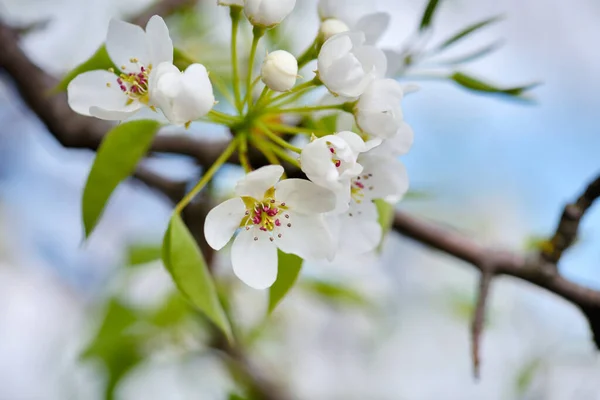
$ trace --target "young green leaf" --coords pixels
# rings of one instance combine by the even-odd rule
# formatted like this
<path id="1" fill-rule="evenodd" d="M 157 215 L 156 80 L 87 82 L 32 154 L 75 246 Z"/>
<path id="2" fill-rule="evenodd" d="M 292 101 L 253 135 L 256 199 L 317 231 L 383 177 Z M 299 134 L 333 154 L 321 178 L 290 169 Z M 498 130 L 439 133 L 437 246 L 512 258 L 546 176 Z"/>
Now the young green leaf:
<path id="1" fill-rule="evenodd" d="M 117 72 L 119 69 L 113 63 L 108 54 L 105 45 L 101 45 L 98 49 L 89 59 L 82 63 L 66 74 L 55 88 L 55 92 L 65 91 L 70 83 L 77 75 L 94 70 L 107 70 L 110 68 L 114 68 Z"/>
<path id="2" fill-rule="evenodd" d="M 381 199 L 378 199 L 374 201 L 378 211 L 378 221 L 382 229 L 382 239 L 380 245 L 379 243 L 378 251 L 381 251 L 384 239 L 390 230 L 392 226 L 394 216 L 395 206 Z"/>
<path id="3" fill-rule="evenodd" d="M 460 31 L 446 40 L 441 44 L 437 47 L 438 51 L 444 50 L 467 36 L 489 25 L 502 19 L 502 16 L 496 16 L 479 22 L 469 26 L 466 28 Z"/>
<path id="4" fill-rule="evenodd" d="M 291 289 L 297 280 L 302 267 L 303 259 L 293 254 L 288 254 L 278 251 L 278 275 L 276 281 L 270 289 L 269 294 L 269 303 L 268 312 L 272 313 L 276 307 Z"/>
<path id="5" fill-rule="evenodd" d="M 528 85 L 510 88 L 500 88 L 488 83 L 468 75 L 461 72 L 455 72 L 449 77 L 455 82 L 463 87 L 471 90 L 480 92 L 504 94 L 510 96 L 519 97 L 536 86 L 539 84 L 535 83 Z"/>
<path id="6" fill-rule="evenodd" d="M 343 285 L 343 284 L 314 279 L 308 279 L 303 281 L 302 288 L 324 300 L 335 305 L 345 305 L 368 308 L 372 305 L 363 295 L 353 288 Z"/>
<path id="7" fill-rule="evenodd" d="M 209 318 L 218 328 L 222 330 L 229 340 L 232 341 L 232 332 L 230 324 L 219 300 L 216 287 L 204 258 L 196 242 L 179 215 L 175 213 L 172 217 L 165 235 L 163 246 L 163 261 L 177 287 L 186 299 Z"/>
<path id="8" fill-rule="evenodd" d="M 498 49 L 504 44 L 504 40 L 498 40 L 482 48 L 454 57 L 444 60 L 436 61 L 436 64 L 443 65 L 454 65 L 467 63 L 483 57 L 490 54 Z"/>
<path id="9" fill-rule="evenodd" d="M 136 166 L 140 160 L 147 152 L 160 126 L 160 122 L 149 120 L 138 120 L 120 124 L 112 129 L 106 136 L 100 147 L 84 188 L 82 204 L 82 215 L 86 239 L 90 235 L 97 223 L 111 195 L 117 186 L 134 172 Z"/>
<path id="10" fill-rule="evenodd" d="M 426 30 L 431 24 L 435 13 L 440 2 L 439 0 L 429 0 L 421 20 L 419 30 L 422 31 Z"/>
<path id="11" fill-rule="evenodd" d="M 161 252 L 162 246 L 155 244 L 135 244 L 130 246 L 127 250 L 127 266 L 136 266 L 149 263 L 161 259 Z"/>

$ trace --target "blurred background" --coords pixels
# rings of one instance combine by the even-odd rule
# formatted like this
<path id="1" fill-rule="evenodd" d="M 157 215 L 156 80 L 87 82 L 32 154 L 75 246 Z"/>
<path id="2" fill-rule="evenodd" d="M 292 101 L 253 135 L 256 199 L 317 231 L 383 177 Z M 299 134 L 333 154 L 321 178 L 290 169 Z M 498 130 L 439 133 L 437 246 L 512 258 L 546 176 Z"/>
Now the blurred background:
<path id="1" fill-rule="evenodd" d="M 168 200 L 135 181 L 120 185 L 93 237 L 83 245 L 80 212 L 81 192 L 94 155 L 91 151 L 63 149 L 22 102 L 7 77 L 0 73 L 0 400 L 127 399 L 235 399 L 241 385 L 220 354 L 206 345 L 205 330 L 190 316 L 159 261 L 157 251 L 172 208 Z M 478 276 L 471 267 L 392 233 L 385 242 L 381 253 L 335 265 L 306 265 L 300 282 L 268 321 L 263 321 L 267 294 L 250 290 L 232 278 L 226 254 L 215 261 L 219 278 L 233 286 L 230 302 L 235 321 L 251 335 L 246 348 L 255 368 L 299 399 L 450 400 L 538 399 L 543 400 L 600 399 L 600 363 L 585 320 L 574 307 L 528 284 L 508 278 L 495 280 L 482 350 L 482 378 L 475 382 L 471 372 L 469 326 Z M 531 93 L 531 102 L 474 93 L 444 79 L 425 79 L 418 67 L 403 76 L 403 82 L 417 82 L 422 89 L 404 100 L 405 117 L 417 133 L 414 148 L 405 158 L 414 191 L 398 207 L 472 236 L 482 243 L 518 251 L 529 251 L 539 237 L 551 235 L 565 203 L 572 200 L 599 171 L 598 94 L 600 90 L 600 53 L 594 50 L 600 37 L 600 4 L 595 0 L 445 0 L 440 6 L 429 41 L 436 43 L 473 22 L 501 14 L 504 18 L 439 56 L 439 62 L 461 56 L 501 39 L 503 47 L 458 69 L 508 87 L 541 82 Z M 14 26 L 35 26 L 21 38 L 25 51 L 37 64 L 58 77 L 88 58 L 103 41 L 110 17 L 127 19 L 149 6 L 149 0 L 0 0 L 0 18 Z M 217 8 L 211 0 L 167 18 L 177 45 L 218 70 L 230 61 L 223 58 L 222 46 L 228 42 L 227 10 Z M 584 219 L 579 243 L 562 258 L 562 272 L 575 281 L 600 290 L 600 209 L 594 209 Z M 393 22 L 380 43 L 385 48 L 401 49 L 417 27 L 426 2 L 419 0 L 379 0 L 353 4 L 391 13 Z M 298 0 L 297 12 L 283 27 L 282 37 L 297 51 L 311 42 L 319 24 L 314 0 Z M 192 179 L 198 172 L 190 160 L 166 157 L 153 161 L 152 167 L 171 177 Z M 225 194 L 240 172 L 233 167 L 222 173 L 217 185 Z M 196 125 L 191 132 L 218 140 L 224 132 Z M 106 339 L 115 325 L 135 327 L 117 341 Z"/>

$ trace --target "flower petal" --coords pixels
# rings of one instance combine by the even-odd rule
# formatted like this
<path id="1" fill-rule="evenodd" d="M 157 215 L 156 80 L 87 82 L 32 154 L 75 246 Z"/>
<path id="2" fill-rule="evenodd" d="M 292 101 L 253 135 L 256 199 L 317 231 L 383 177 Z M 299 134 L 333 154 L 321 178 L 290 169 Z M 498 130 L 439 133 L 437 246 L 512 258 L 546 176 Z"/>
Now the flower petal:
<path id="1" fill-rule="evenodd" d="M 409 185 L 409 180 L 407 171 L 405 167 L 397 158 L 366 154 L 359 159 L 364 168 L 364 175 L 362 183 L 368 188 L 365 191 L 365 199 L 380 199 L 392 196 L 396 198 L 400 198 L 408 191 Z"/>
<path id="2" fill-rule="evenodd" d="M 128 98 L 119 88 L 116 75 L 108 71 L 97 70 L 87 72 L 79 75 L 70 82 L 67 88 L 69 106 L 76 112 L 80 114 L 90 116 L 90 109 L 93 107 L 98 107 L 103 109 L 128 113 L 134 112 L 142 106 L 137 101 L 127 106 Z"/>
<path id="3" fill-rule="evenodd" d="M 359 19 L 354 27 L 354 29 L 365 33 L 366 39 L 366 44 L 375 44 L 383 35 L 388 28 L 391 18 L 389 14 L 385 12 L 376 12 L 378 13 L 369 14 Z"/>
<path id="4" fill-rule="evenodd" d="M 150 55 L 147 49 L 146 35 L 143 29 L 139 26 L 115 19 L 111 19 L 109 25 L 106 43 L 106 49 L 111 59 L 116 66 L 127 72 L 139 72 L 140 67 L 139 64 L 146 66 L 150 65 Z M 137 59 L 139 63 L 131 62 L 132 59 Z"/>
<path id="5" fill-rule="evenodd" d="M 335 208 L 336 199 L 334 193 L 327 189 L 319 186 L 307 180 L 301 179 L 287 179 L 280 182 L 276 185 L 276 197 L 279 202 L 283 202 L 293 211 L 304 214 L 317 213 L 323 213 L 331 211 Z"/>
<path id="6" fill-rule="evenodd" d="M 239 227 L 241 222 L 244 217 L 246 209 L 242 199 L 238 198 L 233 198 L 222 203 L 210 211 L 207 216 L 205 221 L 204 230 L 205 237 L 207 242 L 213 249 L 218 250 L 222 249 L 229 241 Z"/>
<path id="7" fill-rule="evenodd" d="M 167 62 L 172 63 L 174 50 L 172 40 L 171 40 L 168 28 L 163 19 L 159 16 L 155 15 L 148 22 L 146 26 L 146 41 L 151 63 L 156 66 L 163 62 Z"/>
<path id="8" fill-rule="evenodd" d="M 349 145 L 351 150 L 356 154 L 361 153 L 366 151 L 366 146 L 364 140 L 357 134 L 351 131 L 343 131 L 336 134 L 336 135 L 344 140 Z"/>
<path id="9" fill-rule="evenodd" d="M 377 248 L 382 239 L 382 229 L 378 221 L 378 214 L 376 206 L 372 202 L 368 201 L 359 205 L 355 204 L 345 213 L 337 217 L 340 219 L 340 224 L 338 240 L 338 253 L 348 256 L 354 256 L 364 254 Z"/>
<path id="10" fill-rule="evenodd" d="M 294 254 L 311 261 L 324 260 L 326 259 L 331 260 L 335 257 L 335 248 L 332 235 L 328 228 L 322 215 L 306 215 L 290 211 L 288 220 L 291 227 L 285 226 L 280 230 L 281 234 L 281 238 L 276 237 L 275 242 L 280 249 L 284 252 Z"/>
<path id="11" fill-rule="evenodd" d="M 233 269 L 236 276 L 249 286 L 255 289 L 263 290 L 270 287 L 276 281 L 278 264 L 277 255 L 277 248 L 271 240 L 269 235 L 256 229 L 250 230 L 242 230 L 234 241 L 231 251 L 231 256 Z"/>
<path id="12" fill-rule="evenodd" d="M 114 110 L 110 110 L 95 106 L 90 107 L 90 115 L 97 118 L 105 120 L 116 121 L 122 121 L 130 119 L 134 116 L 141 107 L 141 104 L 136 102 L 131 105 L 136 106 L 134 109 L 127 111 Z"/>
<path id="13" fill-rule="evenodd" d="M 235 191 L 236 195 L 241 197 L 246 196 L 252 197 L 259 200 L 263 199 L 265 192 L 276 185 L 284 172 L 283 166 L 275 165 L 270 165 L 258 169 L 246 175 L 246 177 L 239 181 L 236 186 Z"/>

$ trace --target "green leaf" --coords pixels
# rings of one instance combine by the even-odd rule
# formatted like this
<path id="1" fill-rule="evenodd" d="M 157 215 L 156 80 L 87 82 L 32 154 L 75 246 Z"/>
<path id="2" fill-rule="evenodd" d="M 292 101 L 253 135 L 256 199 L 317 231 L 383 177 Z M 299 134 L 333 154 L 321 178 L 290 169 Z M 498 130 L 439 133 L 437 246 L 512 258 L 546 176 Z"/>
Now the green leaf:
<path id="1" fill-rule="evenodd" d="M 154 244 L 134 244 L 129 247 L 127 251 L 127 265 L 132 266 L 136 266 L 146 264 L 161 259 L 162 246 Z"/>
<path id="2" fill-rule="evenodd" d="M 468 75 L 461 72 L 455 72 L 449 77 L 454 81 L 461 86 L 468 89 L 479 92 L 503 94 L 516 97 L 519 97 L 525 93 L 538 85 L 538 83 L 535 83 L 523 86 L 508 88 L 501 88 Z"/>
<path id="3" fill-rule="evenodd" d="M 539 371 L 542 364 L 542 358 L 534 358 L 525 364 L 518 373 L 515 385 L 517 393 L 521 396 L 525 394 L 530 387 L 536 375 Z"/>
<path id="4" fill-rule="evenodd" d="M 295 255 L 283 253 L 284 252 L 278 250 L 278 275 L 276 281 L 270 289 L 269 294 L 269 303 L 268 312 L 272 313 L 277 306 L 283 299 L 294 285 L 297 280 L 303 264 L 303 259 Z"/>
<path id="5" fill-rule="evenodd" d="M 232 332 L 230 324 L 219 300 L 217 289 L 203 256 L 196 242 L 184 223 L 179 214 L 173 214 L 163 241 L 163 261 L 179 290 L 192 304 L 206 315 L 215 325 L 221 329 L 230 341 L 232 341 Z"/>
<path id="6" fill-rule="evenodd" d="M 438 51 L 440 51 L 447 48 L 469 35 L 489 25 L 502 19 L 504 16 L 496 16 L 471 25 L 447 39 L 442 44 L 437 47 Z"/>
<path id="7" fill-rule="evenodd" d="M 440 2 L 439 0 L 429 0 L 421 20 L 419 30 L 422 31 L 428 28 L 431 24 L 435 13 Z"/>
<path id="8" fill-rule="evenodd" d="M 95 53 L 87 60 L 66 74 L 60 82 L 53 90 L 57 92 L 64 91 L 67 89 L 68 85 L 76 76 L 85 72 L 96 70 L 107 70 L 110 68 L 114 68 L 116 72 L 120 69 L 114 65 L 107 52 L 105 45 L 101 45 Z"/>
<path id="9" fill-rule="evenodd" d="M 370 307 L 371 305 L 369 301 L 361 294 L 353 288 L 337 283 L 314 279 L 308 279 L 303 281 L 302 286 L 304 289 L 324 300 L 334 304 L 349 305 L 363 307 Z"/>
<path id="10" fill-rule="evenodd" d="M 174 291 L 165 301 L 150 317 L 150 322 L 155 325 L 161 327 L 168 327 L 176 325 L 185 320 L 190 315 L 191 309 L 188 302 L 183 298 L 179 292 Z"/>
<path id="11" fill-rule="evenodd" d="M 387 202 L 382 199 L 378 199 L 374 201 L 377 208 L 378 214 L 378 221 L 382 229 L 382 236 L 381 241 L 378 247 L 379 253 L 382 249 L 383 243 L 392 226 L 395 212 L 395 206 Z"/>
<path id="12" fill-rule="evenodd" d="M 488 45 L 484 47 L 469 53 L 457 56 L 449 59 L 437 61 L 436 63 L 442 65 L 454 65 L 467 63 L 473 61 L 489 54 L 495 51 L 501 47 L 505 41 L 499 40 Z"/>
<path id="13" fill-rule="evenodd" d="M 114 398 L 116 387 L 123 377 L 143 359 L 140 343 L 144 337 L 132 335 L 129 331 L 138 319 L 134 311 L 126 307 L 114 298 L 109 303 L 104 319 L 97 334 L 82 355 L 83 360 L 98 360 L 105 366 L 108 376 L 104 390 L 105 399 L 110 400 Z"/>
<path id="14" fill-rule="evenodd" d="M 107 134 L 98 150 L 97 155 L 87 180 L 84 190 L 82 204 L 82 215 L 86 239 L 90 235 L 97 223 L 111 195 L 119 183 L 131 175 L 134 171 L 139 161 L 147 152 L 155 135 L 160 127 L 160 122 L 148 120 L 137 120 L 118 125 Z"/>
<path id="15" fill-rule="evenodd" d="M 173 64 L 183 71 L 189 66 L 192 64 L 196 63 L 197 61 L 195 60 L 185 52 L 180 49 L 176 48 L 174 48 L 174 55 Z"/>

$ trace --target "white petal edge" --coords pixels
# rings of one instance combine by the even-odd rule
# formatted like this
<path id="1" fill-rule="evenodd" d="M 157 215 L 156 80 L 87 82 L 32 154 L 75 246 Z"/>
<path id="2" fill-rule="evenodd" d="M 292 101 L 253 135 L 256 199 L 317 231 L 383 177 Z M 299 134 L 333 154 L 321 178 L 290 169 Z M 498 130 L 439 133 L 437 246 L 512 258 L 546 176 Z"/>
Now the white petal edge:
<path id="1" fill-rule="evenodd" d="M 305 215 L 289 211 L 290 218 L 289 219 L 291 226 L 282 228 L 282 237 L 275 239 L 275 243 L 283 252 L 297 255 L 309 261 L 332 260 L 335 256 L 335 247 L 332 234 L 328 228 L 322 215 Z"/>
<path id="2" fill-rule="evenodd" d="M 243 201 L 239 198 L 235 198 L 226 201 L 211 210 L 206 217 L 204 228 L 204 232 L 207 243 L 215 250 L 220 250 L 228 243 L 239 227 L 246 210 Z"/>
<path id="3" fill-rule="evenodd" d="M 279 202 L 284 202 L 292 210 L 302 214 L 319 213 L 331 212 L 336 206 L 336 197 L 334 193 L 328 189 L 321 187 L 310 181 L 301 179 L 288 179 L 280 182 L 276 185 L 276 197 Z"/>
<path id="4" fill-rule="evenodd" d="M 129 61 L 135 57 L 141 65 L 149 66 L 150 62 L 150 55 L 147 49 L 146 34 L 142 28 L 136 25 L 115 19 L 110 19 L 106 43 L 106 48 L 109 55 L 114 64 L 119 68 L 126 67 L 123 71 L 130 72 L 139 72 L 139 65 L 135 63 Z"/>
<path id="5" fill-rule="evenodd" d="M 249 196 L 261 201 L 265 193 L 270 188 L 275 186 L 285 171 L 282 166 L 276 165 L 270 165 L 251 172 L 244 178 L 238 182 L 235 189 L 235 193 L 239 196 Z"/>
<path id="6" fill-rule="evenodd" d="M 119 88 L 116 75 L 108 71 L 100 70 L 96 70 L 83 73 L 75 77 L 69 84 L 67 88 L 69 106 L 76 112 L 80 114 L 90 116 L 90 108 L 95 106 L 106 110 L 123 111 L 133 111 L 139 107 L 132 105 L 127 106 L 127 102 L 128 98 Z"/>
<path id="7" fill-rule="evenodd" d="M 278 264 L 277 249 L 275 245 L 269 240 L 269 235 L 256 229 L 242 230 L 235 239 L 231 251 L 231 257 L 233 269 L 236 276 L 246 284 L 251 287 L 258 290 L 263 290 L 269 288 L 276 281 Z"/>
<path id="8" fill-rule="evenodd" d="M 146 26 L 146 39 L 151 63 L 155 66 L 163 62 L 173 63 L 173 59 L 174 49 L 172 40 L 170 37 L 169 30 L 165 22 L 160 16 L 154 15 L 148 22 Z"/>

